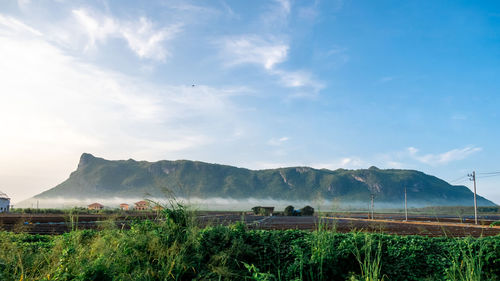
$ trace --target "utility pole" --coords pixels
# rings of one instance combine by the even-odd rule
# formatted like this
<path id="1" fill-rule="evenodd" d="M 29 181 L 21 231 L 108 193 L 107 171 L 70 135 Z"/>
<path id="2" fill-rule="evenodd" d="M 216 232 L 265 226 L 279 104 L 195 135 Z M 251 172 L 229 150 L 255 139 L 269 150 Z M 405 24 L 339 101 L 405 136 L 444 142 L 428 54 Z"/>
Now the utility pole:
<path id="1" fill-rule="evenodd" d="M 375 195 L 373 193 L 370 195 L 371 201 L 371 218 L 373 221 L 374 217 L 374 199 Z"/>
<path id="2" fill-rule="evenodd" d="M 474 210 L 475 222 L 476 226 L 478 224 L 477 211 L 477 206 L 476 189 L 476 178 L 475 171 L 473 171 L 472 174 L 468 174 L 470 180 L 473 181 L 474 189 Z"/>
<path id="3" fill-rule="evenodd" d="M 404 190 L 405 192 L 404 196 L 405 202 L 405 220 L 407 223 L 408 219 L 407 203 L 407 190 L 406 186 Z"/>

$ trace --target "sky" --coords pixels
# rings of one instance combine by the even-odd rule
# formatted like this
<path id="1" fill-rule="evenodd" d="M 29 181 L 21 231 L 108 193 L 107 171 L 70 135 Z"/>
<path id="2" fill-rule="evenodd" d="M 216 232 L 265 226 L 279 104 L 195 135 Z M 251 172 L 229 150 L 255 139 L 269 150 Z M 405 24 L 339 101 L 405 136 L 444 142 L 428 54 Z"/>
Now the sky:
<path id="1" fill-rule="evenodd" d="M 500 93 L 500 3 L 496 1 L 287 1 L 128 1 L 2 0 L 0 8 L 0 189 L 18 202 L 57 185 L 69 177 L 84 152 L 108 159 L 165 160 L 189 159 L 255 169 L 295 166 L 335 169 L 358 169 L 371 167 L 420 170 L 455 184 L 472 186 L 466 175 L 476 170 L 478 193 L 500 205 L 500 174 L 487 174 L 500 171 Z"/>

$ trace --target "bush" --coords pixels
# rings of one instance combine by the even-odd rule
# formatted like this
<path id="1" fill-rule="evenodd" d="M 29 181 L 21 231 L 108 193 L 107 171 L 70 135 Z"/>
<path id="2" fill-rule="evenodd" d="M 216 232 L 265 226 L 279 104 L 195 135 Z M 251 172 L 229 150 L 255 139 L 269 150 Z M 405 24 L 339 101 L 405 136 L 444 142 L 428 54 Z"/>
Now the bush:
<path id="1" fill-rule="evenodd" d="M 290 205 L 288 206 L 284 209 L 284 215 L 287 216 L 293 216 L 295 212 L 295 210 L 293 206 Z"/>
<path id="2" fill-rule="evenodd" d="M 300 214 L 303 216 L 312 216 L 314 213 L 314 208 L 310 206 L 306 206 L 300 210 Z"/>
<path id="3" fill-rule="evenodd" d="M 259 215 L 268 216 L 272 214 L 272 211 L 268 208 L 263 207 L 259 206 L 255 206 L 257 207 L 253 207 L 252 210 L 255 215 Z"/>

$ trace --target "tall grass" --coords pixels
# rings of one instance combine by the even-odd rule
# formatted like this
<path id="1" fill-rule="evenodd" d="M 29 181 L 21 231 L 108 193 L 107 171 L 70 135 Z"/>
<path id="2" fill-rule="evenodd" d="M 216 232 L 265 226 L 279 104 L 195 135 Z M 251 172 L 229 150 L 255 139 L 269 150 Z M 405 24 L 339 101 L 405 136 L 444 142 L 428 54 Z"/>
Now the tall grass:
<path id="1" fill-rule="evenodd" d="M 382 281 L 385 279 L 381 273 L 382 265 L 382 241 L 375 241 L 372 235 L 359 233 L 356 235 L 360 235 L 364 237 L 364 242 L 361 246 L 357 245 L 354 249 L 354 254 L 359 264 L 360 268 L 360 279 L 358 279 L 352 275 L 351 280 L 374 281 Z"/>
<path id="2" fill-rule="evenodd" d="M 457 251 L 450 258 L 451 262 L 451 266 L 447 271 L 447 276 L 448 280 L 453 281 L 478 281 L 483 280 L 483 249 L 484 249 L 482 240 L 479 240 L 478 244 L 474 245 L 469 238 L 462 241 L 457 241 Z"/>

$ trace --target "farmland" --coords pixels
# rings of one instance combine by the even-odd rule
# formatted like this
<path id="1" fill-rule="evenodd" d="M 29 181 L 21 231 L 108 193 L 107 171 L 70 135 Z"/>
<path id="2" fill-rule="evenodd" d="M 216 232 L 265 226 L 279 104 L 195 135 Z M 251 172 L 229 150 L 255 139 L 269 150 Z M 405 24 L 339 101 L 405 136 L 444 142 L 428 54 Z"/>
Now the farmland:
<path id="1" fill-rule="evenodd" d="M 488 225 L 494 220 L 481 220 L 482 225 L 475 226 L 468 221 L 460 222 L 455 218 L 415 216 L 405 223 L 399 214 L 377 214 L 374 220 L 368 220 L 360 214 L 329 214 L 322 217 L 290 217 L 278 216 L 266 217 L 230 212 L 189 212 L 180 206 L 157 213 L 148 213 L 120 215 L 86 214 L 75 216 L 60 214 L 16 214 L 2 215 L 3 228 L 10 231 L 0 231 L 0 280 L 7 280 L 383 280 L 432 280 L 497 280 L 500 276 L 500 228 Z"/>
<path id="2" fill-rule="evenodd" d="M 385 213 L 377 214 L 373 220 L 367 219 L 366 214 L 354 213 L 333 213 L 316 216 L 295 217 L 279 216 L 266 217 L 240 212 L 196 212 L 194 216 L 194 220 L 198 226 L 203 227 L 222 224 L 227 225 L 242 222 L 250 229 L 273 230 L 287 230 L 291 229 L 308 230 L 315 230 L 319 225 L 323 225 L 329 229 L 333 229 L 337 232 L 347 233 L 354 230 L 402 235 L 408 235 L 466 237 L 494 236 L 500 234 L 500 226 L 489 227 L 491 223 L 500 220 L 500 215 L 492 215 L 481 217 L 479 225 L 474 225 L 474 220 L 469 217 L 457 217 L 442 215 L 411 215 L 408 222 L 404 222 L 405 217 L 395 213 Z M 101 229 L 111 224 L 121 228 L 129 229 L 132 223 L 139 220 L 154 220 L 158 218 L 158 213 L 150 212 L 131 212 L 127 213 L 107 214 L 5 214 L 0 216 L 0 229 L 17 232 L 24 232 L 32 234 L 59 234 L 78 229 Z"/>

